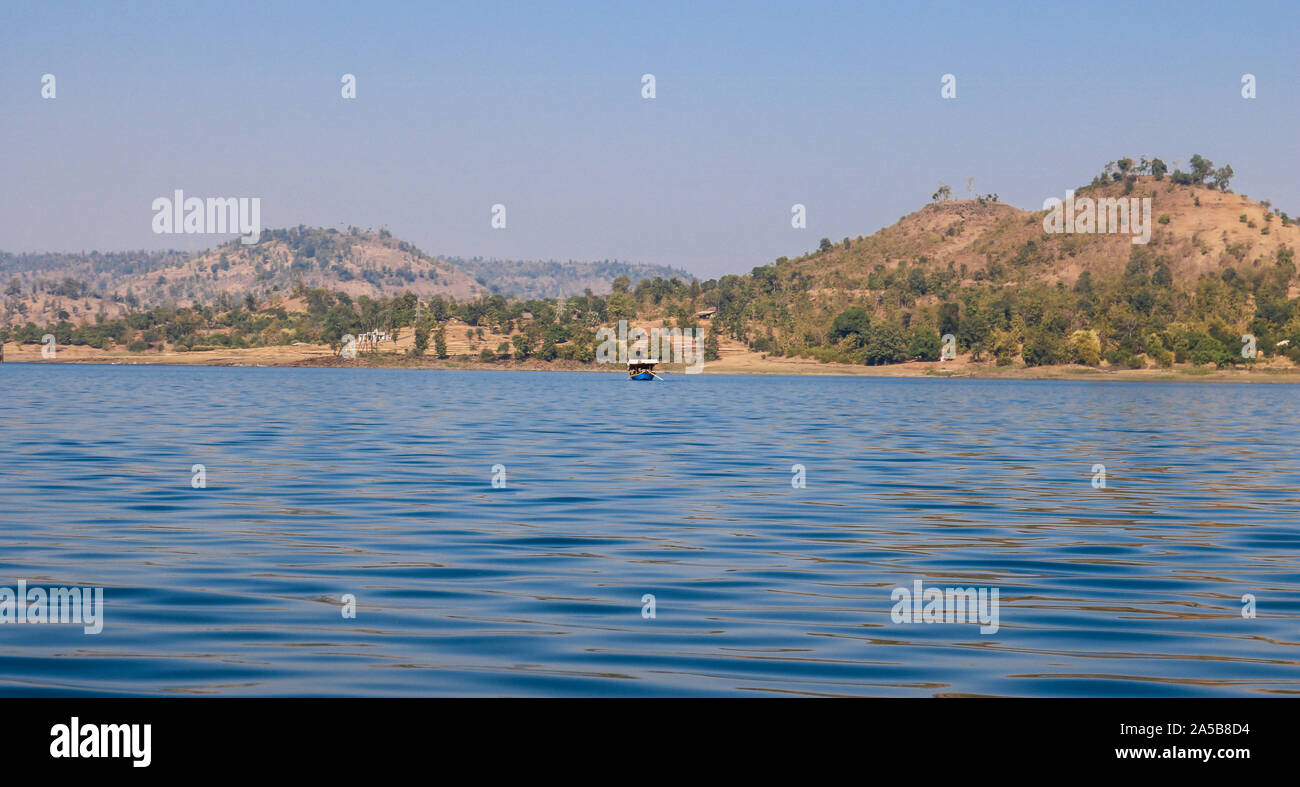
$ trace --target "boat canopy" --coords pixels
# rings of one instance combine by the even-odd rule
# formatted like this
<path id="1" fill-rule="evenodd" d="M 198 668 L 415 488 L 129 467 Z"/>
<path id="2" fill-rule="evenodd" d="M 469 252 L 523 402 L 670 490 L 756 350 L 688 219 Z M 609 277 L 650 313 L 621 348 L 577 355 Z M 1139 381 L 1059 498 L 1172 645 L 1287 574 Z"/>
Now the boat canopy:
<path id="1" fill-rule="evenodd" d="M 627 364 L 629 367 L 650 366 L 655 366 L 660 362 L 656 359 L 640 359 L 636 360 L 628 360 Z"/>

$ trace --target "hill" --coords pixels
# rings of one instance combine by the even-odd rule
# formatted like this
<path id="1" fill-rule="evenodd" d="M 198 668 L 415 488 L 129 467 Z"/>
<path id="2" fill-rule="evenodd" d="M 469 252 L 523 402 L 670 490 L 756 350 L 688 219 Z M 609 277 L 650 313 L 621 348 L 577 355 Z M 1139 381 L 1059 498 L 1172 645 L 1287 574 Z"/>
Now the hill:
<path id="1" fill-rule="evenodd" d="M 6 288 L 0 322 L 8 324 L 114 319 L 134 310 L 165 305 L 200 305 L 247 298 L 261 299 L 288 294 L 298 287 L 319 288 L 374 298 L 412 292 L 423 299 L 437 295 L 467 300 L 489 291 L 451 263 L 431 256 L 384 231 L 372 233 L 353 228 L 347 231 L 301 227 L 265 231 L 259 244 L 243 245 L 237 239 L 210 250 L 191 255 L 173 251 L 164 252 L 15 255 L 0 255 L 0 279 Z"/>
<path id="2" fill-rule="evenodd" d="M 128 308 L 123 319 L 30 321 L 0 336 L 32 345 L 48 330 L 61 346 L 83 344 L 106 351 L 237 350 L 292 345 L 342 345 L 346 336 L 380 329 L 404 342 L 374 349 L 392 354 L 399 346 L 416 356 L 467 353 L 487 364 L 506 358 L 589 362 L 595 357 L 596 331 L 627 320 L 641 327 L 707 328 L 706 357 L 727 362 L 784 359 L 802 371 L 815 362 L 876 365 L 939 360 L 944 335 L 952 334 L 959 363 L 1014 367 L 1077 364 L 1098 368 L 1167 368 L 1176 364 L 1231 366 L 1300 364 L 1300 283 L 1295 262 L 1300 230 L 1286 213 L 1228 190 L 1229 166 L 1218 170 L 1196 155 L 1192 172 L 1168 173 L 1160 162 L 1121 160 L 1077 190 L 1067 214 L 1085 216 L 1104 200 L 1133 200 L 1128 232 L 1092 232 L 1101 219 L 1058 222 L 1057 210 L 1024 211 L 987 196 L 965 201 L 948 200 L 942 189 L 931 203 L 870 236 L 822 241 L 817 251 L 705 282 L 677 277 L 615 278 L 610 293 L 519 299 L 492 292 L 459 270 L 382 235 L 286 230 L 255 247 L 225 246 L 197 260 L 151 259 L 147 273 L 130 274 L 165 294 L 197 288 L 206 275 L 244 287 L 242 300 L 223 296 L 198 308 L 167 304 L 148 310 Z M 545 263 L 527 263 L 522 271 L 546 282 Z"/>
<path id="3" fill-rule="evenodd" d="M 868 277 L 879 270 L 918 267 L 929 273 L 952 270 L 959 284 L 1044 282 L 1073 284 L 1084 270 L 1103 278 L 1123 272 L 1136 245 L 1166 262 L 1175 281 L 1183 286 L 1205 273 L 1219 271 L 1259 257 L 1274 257 L 1279 247 L 1295 247 L 1300 239 L 1300 227 L 1243 196 L 1202 185 L 1181 185 L 1147 176 L 1135 176 L 1131 183 L 1090 184 L 1075 190 L 1076 199 L 1151 199 L 1153 225 L 1148 243 L 1134 244 L 1130 233 L 1047 233 L 1042 226 L 1047 210 L 1030 212 L 989 200 L 957 200 L 932 203 L 869 237 L 861 237 L 800 258 L 795 265 L 778 265 L 790 278 L 809 277 L 814 287 L 827 287 L 846 292 L 871 289 Z"/>
<path id="4" fill-rule="evenodd" d="M 716 310 L 713 327 L 759 353 L 858 363 L 891 363 L 937 356 L 936 336 L 952 333 L 961 352 L 995 358 L 1000 364 L 1096 363 L 1095 353 L 1112 365 L 1127 366 L 1189 360 L 1228 362 L 1239 359 L 1243 333 L 1254 333 L 1261 351 L 1276 355 L 1300 342 L 1294 249 L 1300 246 L 1300 228 L 1286 214 L 1229 191 L 1225 185 L 1177 171 L 1169 177 L 1111 170 L 1075 192 L 1076 199 L 1150 199 L 1151 219 L 1149 242 L 1136 244 L 1132 233 L 1045 232 L 1048 210 L 1024 211 L 990 198 L 960 201 L 938 200 L 870 236 L 833 243 L 825 238 L 817 252 L 755 268 L 751 273 L 705 283 L 701 297 L 680 305 L 671 299 L 652 308 L 651 314 L 684 316 L 703 308 Z M 1083 344 L 1100 346 L 1097 353 L 1080 350 Z"/>
<path id="5" fill-rule="evenodd" d="M 358 297 L 363 295 L 373 298 L 398 295 L 410 291 L 423 298 L 439 295 L 463 300 L 487 293 L 485 289 L 449 262 L 429 255 L 408 242 L 394 238 L 385 229 L 373 234 L 352 227 L 349 231 L 301 227 L 264 231 L 260 243 L 245 246 L 236 240 L 187 260 L 183 266 L 161 272 L 169 294 L 198 292 L 200 302 L 208 301 L 215 292 L 259 298 L 289 291 L 299 286 L 330 289 Z"/>
<path id="6" fill-rule="evenodd" d="M 0 304 L 0 324 L 46 323 L 117 318 L 133 310 L 165 305 L 202 305 L 250 296 L 257 300 L 290 293 L 300 287 L 325 289 L 358 297 L 393 297 L 409 291 L 424 299 L 436 296 L 464 300 L 492 293 L 522 299 L 566 297 L 591 292 L 606 295 L 621 276 L 631 284 L 658 277 L 692 280 L 690 273 L 669 267 L 611 261 L 575 262 L 435 258 L 384 231 L 375 234 L 353 228 L 347 231 L 301 227 L 264 231 L 261 242 L 247 247 L 236 240 L 196 255 L 173 251 L 60 254 L 0 254 L 0 279 L 4 297 Z"/>
<path id="7" fill-rule="evenodd" d="M 160 251 L 57 253 L 0 254 L 0 325 L 32 321 L 43 324 L 55 321 L 60 310 L 83 319 L 92 317 L 108 306 L 108 313 L 116 315 L 123 311 L 123 305 L 105 302 L 105 296 L 118 282 L 134 278 L 139 279 L 160 270 L 182 264 L 190 256 L 182 251 Z"/>

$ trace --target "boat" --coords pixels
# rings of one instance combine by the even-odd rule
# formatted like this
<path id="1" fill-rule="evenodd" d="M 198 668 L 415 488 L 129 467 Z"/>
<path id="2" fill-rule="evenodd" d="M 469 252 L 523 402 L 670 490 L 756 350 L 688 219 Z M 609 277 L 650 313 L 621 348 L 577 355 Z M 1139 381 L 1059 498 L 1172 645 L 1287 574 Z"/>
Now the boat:
<path id="1" fill-rule="evenodd" d="M 657 359 L 640 359 L 627 361 L 629 380 L 663 380 L 657 375 L 654 370 L 658 363 Z"/>

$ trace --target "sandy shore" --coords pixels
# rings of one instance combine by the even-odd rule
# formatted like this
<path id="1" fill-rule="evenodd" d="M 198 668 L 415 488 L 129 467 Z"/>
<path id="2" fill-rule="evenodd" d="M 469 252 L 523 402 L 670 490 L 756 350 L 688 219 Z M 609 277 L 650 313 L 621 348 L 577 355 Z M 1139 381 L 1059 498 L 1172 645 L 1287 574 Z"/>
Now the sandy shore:
<path id="1" fill-rule="evenodd" d="M 1071 365 L 1036 367 L 1013 366 L 999 367 L 991 362 L 974 363 L 966 356 L 950 362 L 912 362 L 883 366 L 865 366 L 820 362 L 808 359 L 764 357 L 758 353 L 734 350 L 705 365 L 703 373 L 722 374 L 862 376 L 869 377 L 945 377 L 1013 379 L 1256 382 L 1300 383 L 1300 369 L 1284 359 L 1238 368 L 1193 367 L 1185 364 L 1172 368 L 1120 369 Z M 305 345 L 185 352 L 170 351 L 137 353 L 77 346 L 58 348 L 56 359 L 42 359 L 39 345 L 19 345 L 11 343 L 4 346 L 4 362 L 19 363 L 224 366 L 459 369 L 622 372 L 618 366 L 570 361 L 509 360 L 486 363 L 474 357 L 462 356 L 439 360 L 430 357 L 416 358 L 404 354 L 402 346 L 375 353 L 360 352 L 356 359 L 342 359 L 326 345 Z M 684 367 L 676 363 L 660 366 L 669 374 L 683 374 Z"/>

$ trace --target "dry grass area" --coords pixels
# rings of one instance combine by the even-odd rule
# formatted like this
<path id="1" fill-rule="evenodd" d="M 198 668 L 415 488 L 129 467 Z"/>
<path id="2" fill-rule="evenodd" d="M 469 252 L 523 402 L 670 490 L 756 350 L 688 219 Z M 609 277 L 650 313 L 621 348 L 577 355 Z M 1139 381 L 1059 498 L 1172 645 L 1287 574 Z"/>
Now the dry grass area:
<path id="1" fill-rule="evenodd" d="M 728 374 L 820 375 L 887 377 L 948 377 L 1010 379 L 1126 380 L 1135 381 L 1181 380 L 1192 381 L 1279 382 L 1300 383 L 1300 369 L 1285 359 L 1276 359 L 1268 364 L 1258 364 L 1253 367 L 1219 369 L 1178 364 L 1171 368 L 1124 369 L 1070 365 L 1027 367 L 1019 364 L 1000 368 L 991 362 L 973 362 L 968 355 L 946 362 L 910 362 L 880 366 L 864 366 L 834 363 L 823 363 L 809 359 L 765 357 L 757 353 L 742 353 L 706 365 L 706 372 Z"/>
<path id="2" fill-rule="evenodd" d="M 332 357 L 335 353 L 326 345 L 304 345 L 239 349 L 223 349 L 194 352 L 180 352 L 172 350 L 133 353 L 122 350 L 101 350 L 84 346 L 57 347 L 56 359 L 50 360 L 41 357 L 41 345 L 8 343 L 3 346 L 4 362 L 55 363 L 99 363 L 240 366 L 286 366 L 301 365 L 315 359 Z"/>

